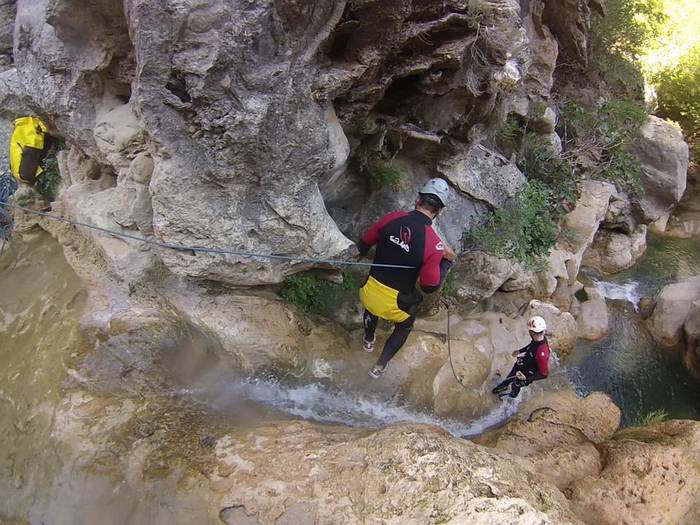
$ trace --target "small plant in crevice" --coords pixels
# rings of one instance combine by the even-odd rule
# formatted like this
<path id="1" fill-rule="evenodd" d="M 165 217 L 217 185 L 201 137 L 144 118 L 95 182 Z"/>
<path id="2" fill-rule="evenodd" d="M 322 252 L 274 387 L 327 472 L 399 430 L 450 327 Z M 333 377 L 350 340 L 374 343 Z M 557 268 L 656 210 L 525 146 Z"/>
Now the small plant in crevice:
<path id="1" fill-rule="evenodd" d="M 444 282 L 442 289 L 442 293 L 443 297 L 449 297 L 453 295 L 455 291 L 455 278 L 453 273 L 449 272 Z"/>
<path id="2" fill-rule="evenodd" d="M 342 273 L 343 281 L 340 285 L 319 278 L 314 271 L 301 272 L 287 277 L 283 282 L 280 292 L 281 297 L 298 308 L 305 313 L 312 314 L 327 314 L 331 309 L 335 308 L 345 301 L 356 296 L 361 283 L 361 278 L 358 272 L 345 269 Z"/>
<path id="3" fill-rule="evenodd" d="M 39 193 L 49 201 L 53 201 L 57 197 L 61 181 L 61 176 L 57 156 L 58 152 L 65 148 L 65 141 L 61 138 L 52 138 L 52 142 L 42 162 L 43 172 L 36 182 L 36 188 Z"/>
<path id="4" fill-rule="evenodd" d="M 524 132 L 523 128 L 516 118 L 509 116 L 499 127 L 496 132 L 496 138 L 500 140 L 513 140 L 517 139 L 522 136 Z"/>
<path id="5" fill-rule="evenodd" d="M 383 164 L 369 170 L 369 179 L 371 184 L 374 189 L 382 189 L 387 188 L 392 189 L 396 189 L 400 187 L 402 178 L 402 174 L 400 170 L 390 164 Z"/>
<path id="6" fill-rule="evenodd" d="M 646 426 L 654 424 L 661 423 L 667 420 L 669 416 L 665 410 L 661 409 L 657 409 L 649 412 L 643 415 L 641 413 L 638 417 L 638 422 L 639 426 Z"/>
<path id="7" fill-rule="evenodd" d="M 36 188 L 38 192 L 48 200 L 52 201 L 57 197 L 61 179 L 60 171 L 58 165 L 58 163 L 55 154 L 49 154 L 44 160 L 43 165 L 44 171 L 38 179 L 36 183 Z"/>

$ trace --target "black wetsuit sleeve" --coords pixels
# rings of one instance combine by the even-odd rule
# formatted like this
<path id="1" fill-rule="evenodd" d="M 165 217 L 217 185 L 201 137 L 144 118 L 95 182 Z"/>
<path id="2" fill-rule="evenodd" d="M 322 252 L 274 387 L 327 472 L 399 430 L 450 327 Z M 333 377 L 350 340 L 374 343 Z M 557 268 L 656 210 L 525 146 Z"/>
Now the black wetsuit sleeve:
<path id="1" fill-rule="evenodd" d="M 451 268 L 453 263 L 443 258 L 440 263 L 440 280 L 438 284 L 433 286 L 427 286 L 421 285 L 421 289 L 423 292 L 428 294 L 437 291 L 444 282 Z"/>
<path id="2" fill-rule="evenodd" d="M 521 348 L 517 350 L 517 355 L 520 356 L 518 355 L 522 354 L 528 350 L 529 346 L 530 345 L 526 345 L 526 346 Z"/>
<path id="3" fill-rule="evenodd" d="M 370 245 L 366 243 L 361 239 L 357 242 L 357 247 L 360 254 L 364 256 L 365 255 L 367 255 L 371 247 Z"/>

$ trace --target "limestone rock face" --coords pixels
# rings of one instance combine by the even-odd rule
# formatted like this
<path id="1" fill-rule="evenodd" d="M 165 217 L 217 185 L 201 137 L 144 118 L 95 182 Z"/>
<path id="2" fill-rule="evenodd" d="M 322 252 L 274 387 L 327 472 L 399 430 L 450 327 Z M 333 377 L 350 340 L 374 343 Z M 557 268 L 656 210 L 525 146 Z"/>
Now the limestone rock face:
<path id="1" fill-rule="evenodd" d="M 553 128 L 557 118 L 548 99 L 560 42 L 581 41 L 577 33 L 587 30 L 588 3 L 581 1 L 575 17 L 571 2 L 483 2 L 473 7 L 456 0 L 440 4 L 348 1 L 319 7 L 309 1 L 231 3 L 221 0 L 204 2 L 137 0 L 123 2 L 92 0 L 89 9 L 77 9 L 72 0 L 17 1 L 14 68 L 0 86 L 9 114 L 34 110 L 86 160 L 76 173 L 63 175 L 82 187 L 67 191 L 63 212 L 103 227 L 150 236 L 169 243 L 326 259 L 353 255 L 351 243 L 371 222 L 392 209 L 411 209 L 418 188 L 429 178 L 442 175 L 452 183 L 454 197 L 436 225 L 445 242 L 459 250 L 464 232 L 491 208 L 502 206 L 525 180 L 515 166 L 484 146 L 498 119 L 519 99 L 527 112 L 532 102 L 544 103 L 543 113 L 532 117 L 532 126 L 548 136 L 555 150 L 561 143 Z M 132 258 L 133 247 L 91 237 L 97 248 L 114 261 L 112 267 L 125 282 L 167 269 L 180 276 L 244 286 L 275 283 L 312 265 L 258 260 L 230 255 L 160 251 L 143 256 L 132 273 L 123 262 Z M 372 178 L 383 169 L 400 169 L 400 183 L 384 188 Z M 85 170 L 91 172 L 101 184 L 82 184 Z M 12 19 L 15 2 L 7 1 L 1 13 Z M 555 14 L 561 7 L 570 21 Z"/>
<path id="2" fill-rule="evenodd" d="M 542 21 L 542 13 L 545 2 L 537 1 L 529 4 L 531 16 L 523 18 L 530 46 L 530 65 L 524 78 L 525 85 L 530 95 L 548 98 L 553 84 L 553 75 L 558 55 L 558 42 L 548 27 Z"/>
<path id="3" fill-rule="evenodd" d="M 663 217 L 667 217 L 672 206 L 679 202 L 686 188 L 689 155 L 688 146 L 684 141 L 680 130 L 674 126 L 654 116 L 650 116 L 648 121 L 642 126 L 640 136 L 633 145 L 632 150 L 642 163 L 643 175 L 644 196 L 639 202 L 639 208 L 644 218 L 648 221 L 655 221 Z"/>
<path id="4" fill-rule="evenodd" d="M 135 55 L 142 66 L 136 74 L 132 99 L 150 136 L 159 142 L 162 151 L 155 163 L 151 184 L 155 235 L 168 242 L 188 244 L 210 243 L 250 251 L 305 254 L 312 257 L 333 256 L 343 252 L 350 244 L 327 214 L 317 184 L 321 175 L 346 159 L 335 158 L 338 151 L 330 139 L 325 107 L 313 101 L 310 84 L 314 71 L 308 63 L 340 14 L 338 8 L 331 5 L 312 13 L 311 6 L 288 2 L 280 4 L 274 19 L 266 5 L 257 2 L 247 8 L 221 1 L 202 4 L 173 2 L 165 11 L 159 2 L 135 1 L 126 3 L 130 30 L 134 37 Z M 205 254 L 185 260 L 177 253 L 163 253 L 163 261 L 175 273 L 241 284 L 280 281 L 286 270 L 272 264 L 262 273 L 240 259 Z"/>
<path id="5" fill-rule="evenodd" d="M 13 61 L 13 44 L 14 24 L 16 13 L 16 0 L 4 0 L 0 5 L 0 69 L 9 68 Z"/>
<path id="6" fill-rule="evenodd" d="M 684 363 L 689 371 L 693 374 L 696 379 L 700 381 L 700 298 L 693 302 L 684 324 L 684 332 L 686 344 L 684 359 Z"/>
<path id="7" fill-rule="evenodd" d="M 499 429 L 485 433 L 476 440 L 480 444 L 495 448 L 527 459 L 534 471 L 564 491 L 576 481 L 587 476 L 596 477 L 602 469 L 603 461 L 595 446 L 612 437 L 619 426 L 621 415 L 619 410 L 607 395 L 596 393 L 582 399 L 577 398 L 573 392 L 560 391 L 537 396 L 527 402 L 519 409 L 524 418 L 515 418 Z"/>
<path id="8" fill-rule="evenodd" d="M 516 166 L 499 154 L 489 150 L 481 145 L 475 145 L 465 152 L 452 157 L 447 158 L 438 165 L 439 172 L 458 189 L 476 200 L 483 201 L 495 208 L 501 208 L 515 195 L 517 191 L 526 181 L 525 177 Z M 483 178 L 485 173 L 489 174 L 489 178 Z"/>
<path id="9" fill-rule="evenodd" d="M 230 458 L 233 473 L 225 480 L 230 489 L 220 495 L 221 509 L 231 509 L 224 515 L 226 523 L 243 523 L 246 518 L 266 522 L 289 518 L 291 522 L 354 523 L 370 520 L 380 520 L 386 523 L 427 523 L 439 519 L 478 524 L 535 523 L 579 523 L 568 511 L 565 498 L 550 485 L 535 483 L 531 475 L 512 462 L 500 459 L 485 449 L 466 441 L 456 439 L 428 427 L 399 425 L 376 432 L 348 431 L 328 435 L 303 422 L 271 426 L 248 436 L 233 435 L 217 447 L 218 461 L 223 462 Z M 278 482 L 271 494 L 268 480 L 276 479 L 281 470 L 288 472 L 284 480 Z M 286 465 L 301 465 L 300 469 L 289 470 Z M 304 455 L 309 448 L 315 453 Z"/>
<path id="10" fill-rule="evenodd" d="M 696 164 L 690 164 L 688 172 L 688 177 L 686 191 L 678 206 L 674 209 L 665 229 L 664 234 L 675 237 L 682 238 L 689 238 L 700 236 L 700 167 Z"/>
<path id="11" fill-rule="evenodd" d="M 583 301 L 574 298 L 571 310 L 576 320 L 578 329 L 578 337 L 583 339 L 592 340 L 597 340 L 609 334 L 609 316 L 605 298 L 595 286 L 586 286 L 582 288 L 587 298 Z"/>
<path id="12" fill-rule="evenodd" d="M 147 192 L 128 191 L 137 202 L 134 218 L 121 214 L 120 223 L 139 224 L 162 240 L 172 243 L 236 248 L 240 250 L 332 256 L 345 251 L 350 245 L 327 213 L 316 183 L 322 173 L 344 162 L 348 153 L 335 145 L 325 106 L 311 99 L 310 79 L 316 72 L 308 63 L 340 14 L 334 6 L 315 12 L 311 18 L 296 18 L 289 5 L 280 5 L 274 22 L 266 5 L 236 6 L 224 2 L 163 4 L 156 2 L 94 2 L 90 9 L 76 10 L 71 2 L 55 1 L 18 3 L 17 25 L 23 28 L 16 59 L 21 84 L 30 104 L 40 107 L 42 116 L 93 159 L 110 166 L 115 173 L 127 168 L 132 158 L 148 150 L 154 166 Z M 268 265 L 262 273 L 248 267 L 247 261 L 207 255 L 186 259 L 179 253 L 163 252 L 160 256 L 173 273 L 240 284 L 280 281 L 291 265 Z M 250 42 L 260 36 L 261 44 L 255 49 Z M 112 200 L 109 194 L 94 200 Z M 143 211 L 150 203 L 154 212 Z M 305 39 L 295 38 L 302 31 Z"/>
<path id="13" fill-rule="evenodd" d="M 630 200 L 623 194 L 615 193 L 611 198 L 605 218 L 601 226 L 606 229 L 617 230 L 628 235 L 632 234 L 637 229 L 637 224 Z"/>
<path id="14" fill-rule="evenodd" d="M 596 181 L 583 181 L 581 191 L 581 196 L 574 209 L 565 216 L 563 222 L 564 233 L 558 242 L 557 248 L 571 253 L 576 264 L 574 275 L 578 272 L 584 252 L 591 244 L 601 222 L 605 218 L 611 199 L 616 192 L 614 187 L 611 183 Z M 570 277 L 569 272 L 562 276 Z"/>
<path id="15" fill-rule="evenodd" d="M 483 299 L 489 297 L 511 277 L 515 270 L 514 266 L 510 261 L 479 251 L 473 251 L 467 253 L 458 260 L 452 271 L 454 275 L 453 279 L 456 284 L 455 294 L 463 303 L 477 303 Z"/>
<path id="16" fill-rule="evenodd" d="M 692 524 L 700 520 L 700 510 L 697 504 L 700 488 L 699 466 L 700 424 L 695 421 L 676 420 L 641 428 L 631 428 L 621 431 L 614 438 L 599 445 L 601 452 L 605 459 L 604 467 L 598 476 L 587 476 L 575 482 L 571 488 L 570 497 L 571 503 L 583 521 L 590 524 L 611 525 L 621 525 L 664 523 Z"/>
<path id="17" fill-rule="evenodd" d="M 694 277 L 681 282 L 668 285 L 662 289 L 657 297 L 655 306 L 652 315 L 647 321 L 651 334 L 658 343 L 667 346 L 672 346 L 680 342 L 683 334 L 683 326 L 691 311 L 694 302 L 700 298 L 700 277 Z M 692 319 L 690 326 L 694 326 Z"/>
<path id="18" fill-rule="evenodd" d="M 588 53 L 588 42 L 591 19 L 591 9 L 597 10 L 602 15 L 602 4 L 595 0 L 543 0 L 544 7 L 542 17 L 543 22 L 548 26 L 557 38 L 563 51 L 573 58 L 583 63 L 587 63 Z"/>
<path id="19" fill-rule="evenodd" d="M 598 269 L 602 274 L 614 274 L 630 267 L 641 257 L 646 249 L 646 241 L 647 227 L 639 224 L 631 235 L 612 230 L 600 229 L 593 244 L 586 252 L 583 260 L 584 265 Z"/>

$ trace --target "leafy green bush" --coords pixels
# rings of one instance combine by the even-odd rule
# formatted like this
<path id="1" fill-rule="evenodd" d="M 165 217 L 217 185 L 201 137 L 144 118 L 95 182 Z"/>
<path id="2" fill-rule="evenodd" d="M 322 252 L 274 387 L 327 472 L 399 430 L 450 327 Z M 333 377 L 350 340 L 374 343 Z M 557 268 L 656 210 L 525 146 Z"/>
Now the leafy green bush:
<path id="1" fill-rule="evenodd" d="M 342 271 L 343 279 L 342 284 L 337 284 L 322 280 L 312 271 L 297 273 L 286 278 L 283 283 L 280 294 L 284 299 L 306 313 L 313 314 L 325 314 L 338 305 L 356 294 L 361 282 L 359 273 L 351 270 Z"/>
<path id="2" fill-rule="evenodd" d="M 617 54 L 632 59 L 636 59 L 644 49 L 649 41 L 659 37 L 664 24 L 667 19 L 663 0 L 607 0 L 605 4 L 607 16 L 594 18 L 592 30 L 593 39 L 591 45 L 594 54 L 605 52 Z"/>
<path id="3" fill-rule="evenodd" d="M 528 132 L 524 134 L 521 148 L 518 158 L 518 166 L 529 179 L 542 182 L 551 193 L 550 206 L 550 211 L 554 219 L 558 219 L 561 215 L 572 208 L 579 196 L 578 179 L 569 161 L 555 154 L 542 136 Z"/>
<path id="4" fill-rule="evenodd" d="M 643 93 L 644 80 L 639 61 L 639 57 L 650 41 L 659 37 L 667 17 L 665 12 L 663 0 L 606 0 L 606 16 L 594 18 L 592 25 L 589 66 L 589 73 L 597 73 L 615 92 L 628 98 L 640 99 Z"/>
<path id="5" fill-rule="evenodd" d="M 565 138 L 568 155 L 575 159 L 578 155 L 592 154 L 598 156 L 598 164 L 590 170 L 590 177 L 614 182 L 620 189 L 639 195 L 643 193 L 641 164 L 637 158 L 628 151 L 629 144 L 639 133 L 639 129 L 648 117 L 645 108 L 638 103 L 618 99 L 614 99 L 590 110 L 573 101 L 566 102 L 561 110 L 560 130 Z"/>
<path id="6" fill-rule="evenodd" d="M 580 289 L 574 293 L 575 298 L 580 302 L 583 303 L 583 302 L 587 302 L 589 299 L 588 293 L 586 292 L 585 288 Z"/>
<path id="7" fill-rule="evenodd" d="M 656 88 L 658 108 L 656 113 L 661 117 L 670 119 L 680 124 L 690 144 L 694 160 L 700 160 L 700 44 L 688 52 L 675 67 L 668 68 L 657 73 L 651 79 Z"/>
<path id="8" fill-rule="evenodd" d="M 579 178 L 570 162 L 556 153 L 546 137 L 527 130 L 515 118 L 509 117 L 498 130 L 495 136 L 501 145 L 515 152 L 517 165 L 528 178 L 528 183 L 522 187 L 511 203 L 503 209 L 497 210 L 483 225 L 465 232 L 465 246 L 523 263 L 531 269 L 541 269 L 545 258 L 557 240 L 559 218 L 574 206 L 579 194 Z M 531 111 L 533 115 L 540 116 L 546 111 L 546 105 L 542 104 Z"/>
<path id="9" fill-rule="evenodd" d="M 591 109 L 587 108 L 571 100 L 567 101 L 561 109 L 561 122 L 565 127 L 565 139 L 569 137 L 593 140 L 601 147 L 607 148 L 616 146 L 639 135 L 639 128 L 643 125 L 647 118 L 646 110 L 641 104 L 626 100 L 614 99 Z"/>
<path id="10" fill-rule="evenodd" d="M 593 175 L 599 178 L 615 183 L 618 187 L 626 190 L 635 195 L 643 195 L 644 189 L 642 182 L 643 171 L 639 159 L 633 154 L 621 147 L 610 150 L 606 163 L 605 161 Z"/>
<path id="11" fill-rule="evenodd" d="M 402 177 L 401 171 L 399 169 L 388 164 L 384 164 L 370 171 L 369 177 L 372 185 L 375 189 L 379 189 L 388 188 L 397 189 L 400 185 Z"/>
<path id="12" fill-rule="evenodd" d="M 479 250 L 512 260 L 521 262 L 532 268 L 536 268 L 542 261 L 556 241 L 558 231 L 556 222 L 551 212 L 553 207 L 551 190 L 543 181 L 531 180 L 523 186 L 510 205 L 497 211 L 482 225 L 467 231 L 465 235 L 465 245 L 470 248 Z"/>

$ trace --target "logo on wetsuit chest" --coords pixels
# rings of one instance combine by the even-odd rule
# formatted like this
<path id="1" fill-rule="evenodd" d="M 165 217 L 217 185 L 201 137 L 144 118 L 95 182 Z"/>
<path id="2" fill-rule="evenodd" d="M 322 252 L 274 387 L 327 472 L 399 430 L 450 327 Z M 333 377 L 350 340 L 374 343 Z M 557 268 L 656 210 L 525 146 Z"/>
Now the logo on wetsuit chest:
<path id="1" fill-rule="evenodd" d="M 399 237 L 392 235 L 389 236 L 389 240 L 397 245 L 405 251 L 410 252 L 409 244 L 411 239 L 412 233 L 409 227 L 401 226 L 399 234 Z"/>

